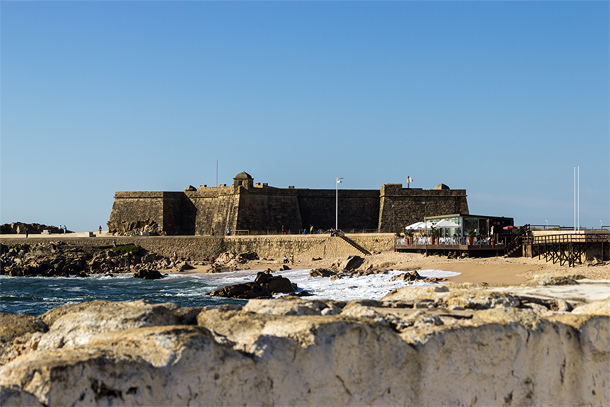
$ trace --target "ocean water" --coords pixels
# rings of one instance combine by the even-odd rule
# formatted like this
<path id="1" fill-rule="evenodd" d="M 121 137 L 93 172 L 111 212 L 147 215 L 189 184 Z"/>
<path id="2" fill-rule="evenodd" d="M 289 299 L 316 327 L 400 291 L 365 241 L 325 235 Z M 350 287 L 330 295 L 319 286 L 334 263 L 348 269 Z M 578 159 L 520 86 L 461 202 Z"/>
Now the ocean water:
<path id="1" fill-rule="evenodd" d="M 95 300 L 123 301 L 146 300 L 152 303 L 163 303 L 172 302 L 182 306 L 198 307 L 231 303 L 240 303 L 245 304 L 247 300 L 242 300 L 207 296 L 205 293 L 228 285 L 253 281 L 257 271 L 248 270 L 227 273 L 207 274 L 172 274 L 162 280 L 146 280 L 133 278 L 131 274 L 119 274 L 114 277 L 100 276 L 92 276 L 87 278 L 0 277 L 0 312 L 19 313 L 37 316 L 56 306 Z M 274 275 L 282 275 L 298 285 L 299 291 L 306 290 L 313 294 L 309 299 L 332 299 L 346 301 L 357 299 L 379 299 L 393 289 L 407 286 L 406 281 L 390 282 L 390 278 L 404 272 L 400 271 L 391 271 L 385 274 L 348 278 L 332 281 L 328 278 L 317 277 L 313 278 L 309 276 L 309 269 L 283 271 Z M 437 270 L 418 270 L 419 274 L 425 277 L 449 277 L 459 274 Z M 426 286 L 430 283 L 418 282 L 410 286 Z"/>

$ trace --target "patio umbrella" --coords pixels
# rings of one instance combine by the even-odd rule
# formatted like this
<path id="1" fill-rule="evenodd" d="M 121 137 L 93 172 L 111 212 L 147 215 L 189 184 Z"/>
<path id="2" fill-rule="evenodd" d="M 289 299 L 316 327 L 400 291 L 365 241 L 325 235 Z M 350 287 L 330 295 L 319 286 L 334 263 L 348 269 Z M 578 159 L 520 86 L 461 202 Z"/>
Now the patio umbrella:
<path id="1" fill-rule="evenodd" d="M 415 223 L 405 227 L 405 229 L 410 230 L 415 230 L 424 229 L 424 222 L 417 222 Z"/>
<path id="2" fill-rule="evenodd" d="M 413 224 L 406 227 L 405 228 L 405 229 L 410 230 L 419 230 L 430 229 L 434 226 L 432 222 L 417 222 Z"/>
<path id="3" fill-rule="evenodd" d="M 436 224 L 435 227 L 436 228 L 458 228 L 462 227 L 458 224 L 447 220 L 442 220 Z"/>
<path id="4" fill-rule="evenodd" d="M 506 226 L 502 228 L 505 230 L 511 230 L 518 229 L 518 227 L 514 226 Z"/>

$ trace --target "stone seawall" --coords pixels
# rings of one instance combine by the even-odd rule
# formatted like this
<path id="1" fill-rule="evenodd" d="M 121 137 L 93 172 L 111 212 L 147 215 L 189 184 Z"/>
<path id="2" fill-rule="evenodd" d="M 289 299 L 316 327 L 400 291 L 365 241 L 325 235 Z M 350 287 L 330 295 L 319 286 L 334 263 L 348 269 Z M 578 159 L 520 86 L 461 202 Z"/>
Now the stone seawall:
<path id="1" fill-rule="evenodd" d="M 94 237 L 90 238 L 54 236 L 46 237 L 32 237 L 27 239 L 2 236 L 0 240 L 5 245 L 41 242 L 63 242 L 69 244 L 87 246 L 111 246 L 113 241 L 118 245 L 135 244 L 149 251 L 169 258 L 175 252 L 181 257 L 190 258 L 196 261 L 203 260 L 211 256 L 215 257 L 224 252 L 240 253 L 247 252 L 256 252 L 262 258 L 279 258 L 292 255 L 299 259 L 338 257 L 361 254 L 357 250 L 338 237 L 331 237 L 327 235 L 272 235 L 270 236 L 235 236 L 219 237 L 207 236 L 149 237 Z M 394 238 L 393 234 L 351 234 L 347 236 L 369 251 L 374 252 L 393 250 Z"/>

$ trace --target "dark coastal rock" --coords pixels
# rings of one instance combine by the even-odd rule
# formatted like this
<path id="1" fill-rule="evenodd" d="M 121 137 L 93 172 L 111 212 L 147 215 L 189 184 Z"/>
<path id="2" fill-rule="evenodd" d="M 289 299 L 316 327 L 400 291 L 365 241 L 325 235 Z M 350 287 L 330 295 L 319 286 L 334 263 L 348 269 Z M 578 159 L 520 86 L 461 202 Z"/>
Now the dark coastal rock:
<path id="1" fill-rule="evenodd" d="M 262 298 L 271 298 L 271 293 L 266 286 L 252 282 L 250 283 L 237 284 L 229 286 L 207 293 L 207 295 L 216 296 L 245 299 Z"/>
<path id="2" fill-rule="evenodd" d="M 272 294 L 281 293 L 291 293 L 295 291 L 293 286 L 289 279 L 281 276 L 275 276 L 267 279 L 267 285 L 269 290 Z"/>
<path id="3" fill-rule="evenodd" d="M 448 280 L 445 278 L 429 277 L 423 277 L 416 271 L 408 271 L 408 272 L 392 277 L 389 281 L 405 281 L 409 282 L 422 281 L 430 283 L 437 283 L 442 282 Z"/>
<path id="4" fill-rule="evenodd" d="M 309 273 L 310 277 L 331 277 L 335 275 L 337 273 L 331 270 L 322 268 L 317 268 L 319 269 L 311 269 Z"/>
<path id="5" fill-rule="evenodd" d="M 244 252 L 246 253 L 241 253 L 237 255 L 238 260 L 239 259 L 248 261 L 253 260 L 259 260 L 259 257 L 257 253 L 255 252 Z"/>
<path id="6" fill-rule="evenodd" d="M 258 284 L 266 284 L 269 278 L 272 277 L 271 270 L 269 269 L 266 271 L 262 272 L 258 272 L 254 282 Z"/>
<path id="7" fill-rule="evenodd" d="M 290 280 L 281 276 L 272 276 L 269 271 L 266 272 L 258 272 L 254 282 L 245 283 L 233 285 L 221 288 L 208 293 L 206 295 L 245 299 L 264 298 L 271 298 L 272 294 L 283 293 L 294 293 L 296 289 L 296 285 L 291 283 Z"/>
<path id="8" fill-rule="evenodd" d="M 180 263 L 176 263 L 175 267 L 176 271 L 180 272 L 184 272 L 184 271 L 193 269 L 195 268 L 186 262 L 178 262 Z"/>
<path id="9" fill-rule="evenodd" d="M 56 226 L 50 226 L 42 224 L 34 223 L 12 222 L 14 223 L 0 225 L 0 234 L 25 234 L 27 230 L 28 234 L 41 234 L 45 230 L 52 234 L 63 234 L 64 230 Z M 74 233 L 70 230 L 66 230 L 66 233 Z"/>
<path id="10" fill-rule="evenodd" d="M 395 276 L 390 279 L 390 281 L 414 281 L 423 280 L 423 276 L 422 278 L 417 271 L 410 271 L 405 273 Z"/>
<path id="11" fill-rule="evenodd" d="M 134 278 L 138 278 L 150 280 L 157 279 L 161 279 L 164 277 L 158 270 L 154 269 L 142 269 L 138 271 L 133 275 Z"/>
<path id="12" fill-rule="evenodd" d="M 171 264 L 168 259 L 146 251 L 136 245 L 126 245 L 115 247 L 97 247 L 85 246 L 62 243 L 39 242 L 34 244 L 2 245 L 0 249 L 0 275 L 19 276 L 62 277 L 76 276 L 83 277 L 89 274 L 125 273 L 138 272 L 144 268 L 148 270 L 169 269 Z M 191 266 L 182 266 L 186 268 Z"/>
<path id="13" fill-rule="evenodd" d="M 359 256 L 348 256 L 348 258 L 339 264 L 339 269 L 350 271 L 359 268 L 364 262 L 364 258 L 363 258 Z"/>

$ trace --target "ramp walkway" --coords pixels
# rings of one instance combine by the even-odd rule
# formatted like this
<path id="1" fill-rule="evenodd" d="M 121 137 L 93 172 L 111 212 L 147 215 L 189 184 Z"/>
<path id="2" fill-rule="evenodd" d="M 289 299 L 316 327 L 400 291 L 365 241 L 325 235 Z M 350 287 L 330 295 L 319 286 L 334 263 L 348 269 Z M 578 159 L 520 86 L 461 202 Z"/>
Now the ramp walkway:
<path id="1" fill-rule="evenodd" d="M 337 236 L 365 255 L 370 255 L 371 253 L 367 250 L 351 239 L 346 236 L 344 232 L 340 231 L 339 230 L 336 234 L 336 236 Z"/>

